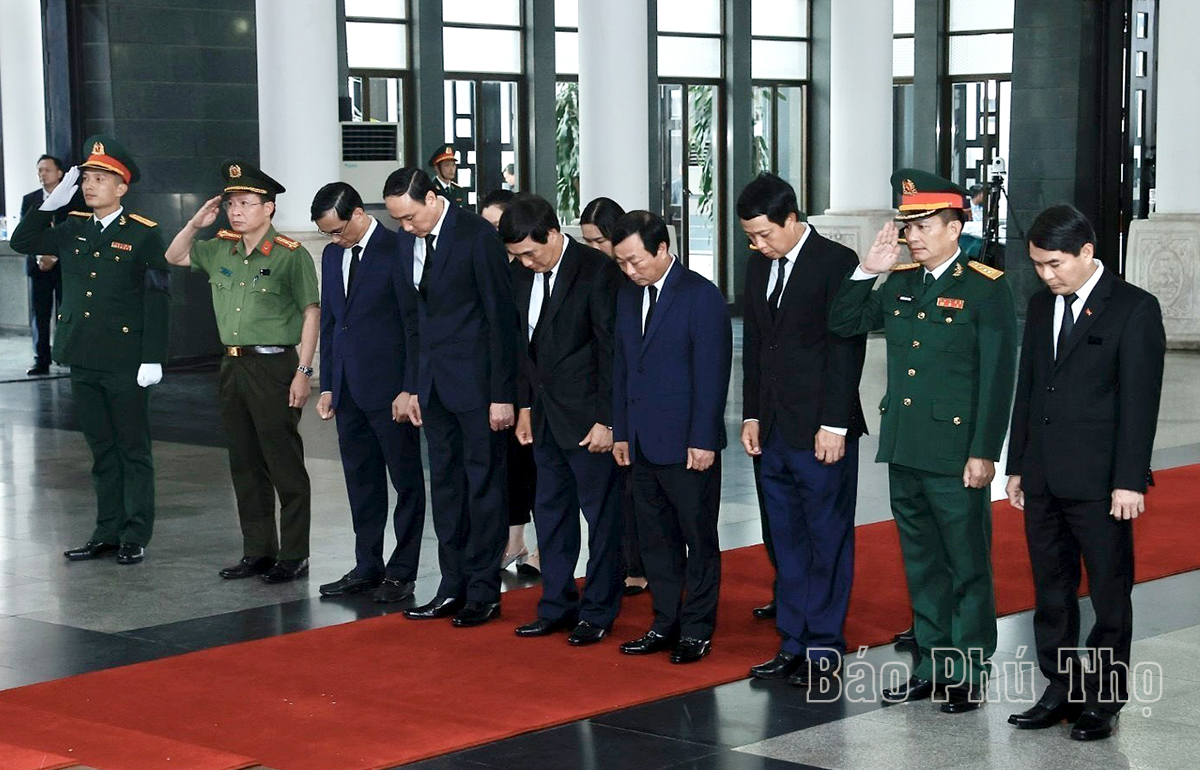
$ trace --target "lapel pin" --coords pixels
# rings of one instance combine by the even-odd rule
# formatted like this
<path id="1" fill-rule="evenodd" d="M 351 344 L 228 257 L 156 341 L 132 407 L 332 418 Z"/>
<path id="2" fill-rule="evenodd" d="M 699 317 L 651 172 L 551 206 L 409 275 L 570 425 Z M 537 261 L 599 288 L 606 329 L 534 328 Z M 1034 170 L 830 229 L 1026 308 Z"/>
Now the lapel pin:
<path id="1" fill-rule="evenodd" d="M 1086 316 L 1091 316 L 1093 313 L 1091 308 L 1085 308 L 1085 312 L 1084 310 Z"/>

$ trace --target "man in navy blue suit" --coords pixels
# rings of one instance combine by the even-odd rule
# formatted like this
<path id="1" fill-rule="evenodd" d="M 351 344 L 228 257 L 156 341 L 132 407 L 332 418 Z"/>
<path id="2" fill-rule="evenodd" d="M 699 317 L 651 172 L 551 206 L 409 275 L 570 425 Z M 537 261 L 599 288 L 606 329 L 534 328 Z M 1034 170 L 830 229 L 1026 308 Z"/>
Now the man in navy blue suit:
<path id="1" fill-rule="evenodd" d="M 756 251 L 747 261 L 744 300 L 743 411 L 742 444 L 749 457 L 761 457 L 761 488 L 776 564 L 776 624 L 782 640 L 777 656 L 749 671 L 758 679 L 784 679 L 803 687 L 839 671 L 845 644 L 843 629 L 853 576 L 859 437 L 866 431 L 858 390 L 866 348 L 865 334 L 843 339 L 829 331 L 827 311 L 844 278 L 859 262 L 849 248 L 825 238 L 802 221 L 793 186 L 774 174 L 762 174 L 745 187 L 736 204 L 740 224 Z"/>
<path id="2" fill-rule="evenodd" d="M 721 476 L 720 453 L 726 444 L 724 416 L 732 359 L 732 330 L 725 298 L 711 282 L 682 265 L 668 250 L 668 231 L 662 219 L 647 211 L 632 211 L 618 220 L 611 236 L 618 265 L 631 280 L 617 291 L 613 395 L 614 457 L 621 466 L 632 465 L 632 481 L 639 538 L 655 615 L 652 627 L 643 637 L 620 645 L 624 654 L 648 654 L 671 649 L 671 663 L 697 662 L 710 652 L 718 599 L 721 557 L 717 529 Z"/>
<path id="3" fill-rule="evenodd" d="M 506 480 L 507 429 L 515 425 L 517 358 L 515 349 L 517 318 L 505 251 L 494 228 L 483 217 L 456 206 L 437 192 L 425 172 L 410 166 L 393 172 L 385 182 L 384 197 L 389 214 L 400 224 L 399 253 L 403 272 L 417 290 L 418 354 L 406 362 L 405 391 L 411 393 L 408 410 L 413 425 L 424 426 L 431 464 L 430 486 L 434 524 L 438 539 L 441 583 L 433 601 L 404 612 L 410 620 L 454 617 L 453 624 L 460 627 L 481 625 L 499 615 L 500 567 L 508 532 Z"/>
<path id="4" fill-rule="evenodd" d="M 320 586 L 322 596 L 339 596 L 373 590 L 375 602 L 399 602 L 413 595 L 425 513 L 425 490 L 418 431 L 408 420 L 409 393 L 402 388 L 406 361 L 416 355 L 415 291 L 400 267 L 397 236 L 365 212 L 359 192 L 343 181 L 322 186 L 312 202 L 311 215 L 318 228 L 332 239 L 322 254 L 320 349 L 320 397 L 315 408 L 323 421 L 335 417 L 356 542 L 354 568 L 337 581 Z M 397 543 L 385 565 L 383 556 L 388 504 L 387 476 L 398 494 L 392 517 Z"/>

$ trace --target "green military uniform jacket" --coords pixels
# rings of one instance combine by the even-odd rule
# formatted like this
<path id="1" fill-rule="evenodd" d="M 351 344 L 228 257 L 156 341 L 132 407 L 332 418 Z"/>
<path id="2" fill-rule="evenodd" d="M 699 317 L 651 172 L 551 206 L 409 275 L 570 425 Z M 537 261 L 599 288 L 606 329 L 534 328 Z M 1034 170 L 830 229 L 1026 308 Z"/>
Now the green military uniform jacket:
<path id="1" fill-rule="evenodd" d="M 936 474 L 960 475 L 969 457 L 998 460 L 1006 431 L 1013 393 L 1017 343 L 1014 301 L 1001 271 L 970 261 L 961 253 L 930 288 L 923 287 L 924 270 L 915 263 L 896 266 L 877 292 L 872 290 L 875 281 L 846 278 L 828 314 L 831 331 L 846 337 L 883 329 L 887 339 L 887 391 L 880 404 L 881 426 L 877 462 L 892 463 Z"/>
<path id="2" fill-rule="evenodd" d="M 435 175 L 433 179 L 434 188 L 436 193 L 450 200 L 460 207 L 466 207 L 469 205 L 467 191 L 463 188 L 453 183 L 444 186 L 441 179 Z"/>
<path id="3" fill-rule="evenodd" d="M 154 221 L 124 211 L 101 233 L 96 230 L 90 212 L 73 212 L 64 223 L 51 228 L 55 212 L 35 210 L 28 213 L 14 233 L 10 244 L 20 253 L 57 254 L 61 265 L 63 296 L 51 355 L 58 364 L 108 371 L 121 371 L 147 363 L 165 363 L 169 341 L 169 275 L 164 244 Z"/>
<path id="4" fill-rule="evenodd" d="M 241 234 L 222 229 L 214 239 L 193 241 L 190 251 L 192 269 L 205 272 L 209 278 L 220 341 L 227 346 L 267 345 L 294 346 L 300 343 L 304 310 L 311 305 L 319 305 L 320 298 L 315 267 L 311 255 L 299 242 L 281 235 L 271 226 L 257 247 L 247 255 Z"/>

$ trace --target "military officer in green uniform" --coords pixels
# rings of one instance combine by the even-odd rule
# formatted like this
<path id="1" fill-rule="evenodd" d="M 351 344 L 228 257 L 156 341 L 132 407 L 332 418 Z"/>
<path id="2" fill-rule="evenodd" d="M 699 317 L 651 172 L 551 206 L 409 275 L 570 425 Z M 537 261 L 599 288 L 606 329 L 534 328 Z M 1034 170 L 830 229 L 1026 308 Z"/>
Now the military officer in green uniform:
<path id="1" fill-rule="evenodd" d="M 991 563 L 991 512 L 989 488 L 1002 447 L 1013 391 L 1016 354 L 1016 321 L 1013 298 L 1000 271 L 965 258 L 957 243 L 971 207 L 966 189 L 918 169 L 900 169 L 891 178 L 901 200 L 897 216 L 913 261 L 899 264 L 901 230 L 892 222 L 881 230 L 859 268 L 846 277 L 829 313 L 830 327 L 838 335 L 851 336 L 883 328 L 887 344 L 887 391 L 880 405 L 881 425 L 877 462 L 888 462 L 891 505 L 898 529 L 913 611 L 918 654 L 915 675 L 897 689 L 883 691 L 884 704 L 944 695 L 941 710 L 953 714 L 978 708 L 984 697 L 988 662 L 996 647 L 996 622 Z M 878 290 L 871 289 L 880 274 L 889 274 Z"/>
<path id="2" fill-rule="evenodd" d="M 435 171 L 433 178 L 434 187 L 437 194 L 446 198 L 461 207 L 466 207 L 468 203 L 467 191 L 456 183 L 457 169 L 456 155 L 452 146 L 443 144 L 436 149 L 431 156 L 429 162 Z"/>
<path id="3" fill-rule="evenodd" d="M 87 544 L 64 552 L 68 560 L 86 560 L 116 551 L 118 564 L 142 562 L 155 519 L 154 477 L 148 407 L 149 387 L 160 382 L 168 348 L 169 276 L 162 240 L 153 221 L 125 210 L 121 200 L 141 174 L 132 158 L 117 141 L 104 135 L 87 139 L 88 158 L 70 171 L 37 210 L 30 211 L 14 232 L 11 243 L 19 253 L 56 254 L 62 266 L 63 299 L 52 354 L 54 361 L 70 367 L 72 392 L 83 434 L 93 454 L 92 476 L 97 499 L 97 524 Z M 54 213 L 69 202 L 79 186 L 92 213 L 71 211 L 67 221 L 52 229 Z"/>
<path id="4" fill-rule="evenodd" d="M 319 333 L 319 293 L 313 258 L 299 242 L 278 234 L 272 225 L 276 196 L 284 192 L 283 186 L 253 165 L 233 160 L 222 165 L 224 192 L 207 201 L 175 237 L 166 252 L 167 261 L 208 274 L 218 330 L 225 354 L 220 367 L 218 398 L 229 445 L 230 466 L 243 538 L 243 559 L 219 573 L 228 580 L 260 576 L 268 583 L 283 583 L 308 574 L 311 491 L 298 424 L 311 391 L 309 381 Z M 214 224 L 223 206 L 231 226 L 207 240 L 195 240 L 199 231 Z M 277 532 L 275 516 L 275 495 L 281 505 Z"/>

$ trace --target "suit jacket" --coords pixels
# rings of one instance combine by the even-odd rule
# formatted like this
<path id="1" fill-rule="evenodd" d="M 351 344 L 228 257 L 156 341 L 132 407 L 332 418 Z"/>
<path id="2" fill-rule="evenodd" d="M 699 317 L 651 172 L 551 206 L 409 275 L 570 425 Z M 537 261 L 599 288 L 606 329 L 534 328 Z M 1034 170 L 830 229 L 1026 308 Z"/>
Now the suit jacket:
<path id="1" fill-rule="evenodd" d="M 69 212 L 74 211 L 85 212 L 89 210 L 84 202 L 81 191 L 77 191 L 72 199 L 67 205 L 53 213 L 52 220 L 53 224 L 57 226 L 66 221 Z M 21 218 L 26 217 L 30 212 L 38 209 L 44 200 L 43 189 L 39 188 L 23 196 L 20 211 Z M 36 255 L 26 255 L 26 274 L 30 277 L 47 276 L 60 273 L 61 269 L 61 263 L 57 263 L 50 271 L 41 271 L 37 266 Z"/>
<path id="2" fill-rule="evenodd" d="M 618 269 L 605 254 L 568 238 L 567 247 L 555 270 L 551 297 L 544 300 L 534 339 L 527 338 L 530 297 L 537 274 L 515 261 L 512 266 L 519 332 L 516 344 L 522 356 L 517 400 L 520 408 L 530 407 L 534 440 L 541 445 L 548 431 L 562 449 L 575 448 L 596 423 L 612 426 L 613 319 L 616 301 L 609 277 Z"/>
<path id="3" fill-rule="evenodd" d="M 361 254 L 350 293 L 346 295 L 342 274 L 344 247 L 331 243 L 325 247 L 322 259 L 320 351 L 321 357 L 320 387 L 322 392 L 331 392 L 335 410 L 341 398 L 343 385 L 347 386 L 354 401 L 364 410 L 386 410 L 404 387 L 405 362 L 417 355 L 416 297 L 411 271 L 406 275 L 398 251 L 398 237 L 379 223 L 376 228 Z"/>
<path id="4" fill-rule="evenodd" d="M 487 407 L 491 403 L 516 404 L 517 357 L 513 330 L 517 323 L 507 256 L 495 229 L 479 215 L 454 205 L 448 207 L 432 258 L 426 260 L 425 270 L 432 270 L 426 292 L 417 291 L 418 354 L 406 362 L 405 390 L 419 395 L 420 402 L 427 405 L 433 387 L 448 410 L 459 413 Z M 412 282 L 415 236 L 399 232 L 399 251 L 404 275 Z"/>
<path id="5" fill-rule="evenodd" d="M 1128 283 L 1106 268 L 1087 300 L 1056 362 L 1053 351 L 1053 324 L 1055 297 L 1047 288 L 1035 294 L 1029 301 L 1012 421 L 1007 474 L 1021 476 L 1023 490 L 1028 494 L 1087 500 L 1107 499 L 1115 488 L 1145 492 L 1158 415 L 1165 351 L 1165 335 L 1159 303 L 1153 295 Z"/>
<path id="6" fill-rule="evenodd" d="M 763 442 L 776 426 L 787 444 L 796 449 L 813 449 L 815 434 L 822 425 L 847 429 L 847 440 L 853 440 L 867 432 L 858 391 L 865 356 L 866 335 L 842 338 L 829 331 L 828 311 L 845 275 L 859 264 L 851 250 L 812 231 L 796 258 L 774 319 L 770 315 L 767 293 L 769 274 L 777 269 L 777 261 L 754 252 L 747 261 L 744 300 L 743 388 L 744 398 L 743 419 L 758 419 Z"/>
<path id="7" fill-rule="evenodd" d="M 732 361 L 732 330 L 725 298 L 713 284 L 677 261 L 670 269 L 644 338 L 642 332 L 642 303 L 644 288 L 630 281 L 617 290 L 613 392 L 614 441 L 627 441 L 637 456 L 656 464 L 686 463 L 688 448 L 718 451 L 726 446 L 724 414 Z"/>

